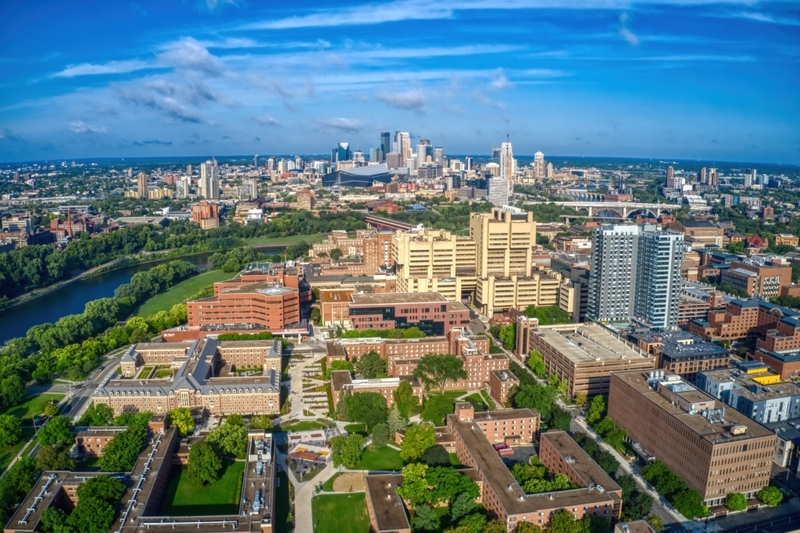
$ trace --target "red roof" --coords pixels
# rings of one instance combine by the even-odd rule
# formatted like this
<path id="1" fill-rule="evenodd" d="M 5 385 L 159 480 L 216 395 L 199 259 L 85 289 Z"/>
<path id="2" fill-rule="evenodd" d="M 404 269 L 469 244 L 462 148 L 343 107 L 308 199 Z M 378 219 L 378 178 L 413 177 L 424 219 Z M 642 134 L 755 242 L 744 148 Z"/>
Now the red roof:
<path id="1" fill-rule="evenodd" d="M 764 248 L 768 247 L 768 239 L 763 239 L 757 235 L 752 236 L 747 238 L 746 241 L 748 247 L 753 248 Z"/>

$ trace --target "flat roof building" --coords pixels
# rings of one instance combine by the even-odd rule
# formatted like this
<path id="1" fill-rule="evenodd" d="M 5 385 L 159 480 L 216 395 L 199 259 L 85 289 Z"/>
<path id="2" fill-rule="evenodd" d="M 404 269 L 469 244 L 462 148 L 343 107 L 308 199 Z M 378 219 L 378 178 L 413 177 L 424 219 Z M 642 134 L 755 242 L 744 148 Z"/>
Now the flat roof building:
<path id="1" fill-rule="evenodd" d="M 640 369 L 647 370 L 656 368 L 657 359 L 627 342 L 617 335 L 597 324 L 568 324 L 570 325 L 542 326 L 530 329 L 530 350 L 539 350 L 549 373 L 553 373 L 569 383 L 568 393 L 573 397 L 580 392 L 591 396 L 608 393 L 611 372 Z"/>
<path id="2" fill-rule="evenodd" d="M 462 303 L 449 301 L 439 293 L 384 293 L 382 294 L 352 294 L 349 310 L 349 317 L 352 327 L 357 330 L 365 330 L 370 329 L 381 330 L 416 326 L 428 335 L 443 335 L 455 328 L 467 327 L 471 321 L 469 311 Z"/>
<path id="3" fill-rule="evenodd" d="M 684 480 L 689 488 L 700 492 L 706 505 L 720 505 L 729 493 L 741 493 L 750 498 L 770 482 L 772 460 L 776 442 L 775 434 L 733 409 L 728 409 L 720 402 L 668 371 L 648 371 L 615 372 L 611 376 L 608 404 L 608 416 L 621 428 L 628 432 L 628 438 L 671 469 Z"/>
<path id="4" fill-rule="evenodd" d="M 631 335 L 641 349 L 653 354 L 657 359 L 656 368 L 663 368 L 681 376 L 690 381 L 694 381 L 698 372 L 728 367 L 730 358 L 730 354 L 728 350 L 714 343 L 704 341 L 700 336 L 684 331 L 676 331 L 674 332 L 664 332 L 637 334 Z"/>

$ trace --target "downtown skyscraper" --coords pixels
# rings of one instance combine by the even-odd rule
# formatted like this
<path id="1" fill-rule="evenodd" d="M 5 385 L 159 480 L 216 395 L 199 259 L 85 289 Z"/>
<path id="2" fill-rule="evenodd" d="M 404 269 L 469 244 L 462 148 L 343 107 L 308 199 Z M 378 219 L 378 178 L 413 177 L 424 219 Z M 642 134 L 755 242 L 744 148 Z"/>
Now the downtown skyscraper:
<path id="1" fill-rule="evenodd" d="M 507 140 L 507 142 L 502 143 L 500 150 L 500 172 L 499 177 L 507 183 L 509 194 L 513 193 L 514 173 L 514 162 L 511 142 Z"/>
<path id="2" fill-rule="evenodd" d="M 216 160 L 211 161 L 207 161 L 200 166 L 200 177 L 198 181 L 198 187 L 200 196 L 207 199 L 219 199 L 220 195 L 219 190 L 218 167 Z"/>
<path id="3" fill-rule="evenodd" d="M 658 330 L 674 330 L 677 326 L 680 291 L 683 248 L 683 234 L 660 230 L 655 226 L 617 225 L 598 228 L 593 232 L 593 247 L 592 251 L 587 316 L 598 322 L 633 322 Z"/>

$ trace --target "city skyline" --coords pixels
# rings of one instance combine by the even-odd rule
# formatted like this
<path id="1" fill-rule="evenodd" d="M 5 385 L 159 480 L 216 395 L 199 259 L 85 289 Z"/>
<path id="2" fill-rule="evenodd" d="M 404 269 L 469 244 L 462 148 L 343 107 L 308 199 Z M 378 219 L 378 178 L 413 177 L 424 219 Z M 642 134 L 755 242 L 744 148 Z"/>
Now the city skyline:
<path id="1" fill-rule="evenodd" d="M 52 1 L 33 8 L 22 2 L 7 2 L 0 10 L 4 26 L 0 41 L 5 75 L 0 83 L 0 161 L 71 158 L 263 153 L 324 153 L 343 140 L 366 154 L 379 145 L 381 131 L 409 131 L 412 147 L 425 137 L 449 153 L 487 153 L 510 134 L 515 153 L 677 159 L 710 159 L 795 164 L 800 162 L 799 105 L 791 90 L 800 77 L 796 54 L 800 16 L 796 8 L 776 2 L 656 2 L 523 0 L 495 3 L 461 1 L 447 7 L 421 0 L 378 3 L 351 2 L 333 7 L 307 2 L 284 9 L 227 1 L 212 0 L 163 6 L 143 1 L 122 5 L 97 4 L 90 16 Z M 36 27 L 36 39 L 29 38 L 30 27 Z"/>

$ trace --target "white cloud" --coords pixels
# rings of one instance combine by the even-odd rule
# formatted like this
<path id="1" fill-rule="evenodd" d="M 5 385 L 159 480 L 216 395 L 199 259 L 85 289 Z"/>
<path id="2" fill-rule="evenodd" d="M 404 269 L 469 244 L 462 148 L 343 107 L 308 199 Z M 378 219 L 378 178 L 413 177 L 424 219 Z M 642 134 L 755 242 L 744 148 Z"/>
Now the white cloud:
<path id="1" fill-rule="evenodd" d="M 510 83 L 506 77 L 503 69 L 498 67 L 497 73 L 494 79 L 491 84 L 495 89 L 502 90 L 510 85 Z"/>
<path id="2" fill-rule="evenodd" d="M 58 77 L 69 78 L 87 75 L 118 74 L 158 67 L 151 62 L 136 59 L 134 60 L 113 61 L 102 64 L 97 64 L 85 63 L 69 66 L 63 70 L 52 75 L 51 77 Z"/>
<path id="3" fill-rule="evenodd" d="M 365 127 L 365 123 L 357 119 L 343 118 L 334 118 L 326 120 L 318 120 L 317 124 L 324 129 L 329 129 L 342 131 L 352 133 L 357 133 Z"/>
<path id="4" fill-rule="evenodd" d="M 779 25 L 800 26 L 800 20 L 791 18 L 775 16 L 769 14 L 749 11 L 742 11 L 732 14 L 733 17 L 749 19 L 755 21 Z"/>
<path id="5" fill-rule="evenodd" d="M 163 51 L 158 57 L 163 64 L 180 69 L 200 72 L 212 75 L 218 75 L 222 73 L 223 67 L 222 62 L 218 57 L 211 54 L 205 46 L 194 38 L 186 37 L 174 42 L 170 43 L 164 47 Z"/>
<path id="6" fill-rule="evenodd" d="M 266 126 L 276 126 L 280 124 L 278 120 L 267 114 L 256 116 L 252 117 L 258 124 Z"/>
<path id="7" fill-rule="evenodd" d="M 413 89 L 408 91 L 396 92 L 379 91 L 375 96 L 386 105 L 400 109 L 411 110 L 421 114 L 424 113 L 427 101 L 425 94 L 421 90 Z"/>
<path id="8" fill-rule="evenodd" d="M 80 120 L 74 120 L 69 123 L 69 127 L 73 132 L 81 134 L 90 133 L 108 133 L 108 128 L 104 126 L 98 126 L 92 125 Z"/>
<path id="9" fill-rule="evenodd" d="M 618 28 L 619 35 L 629 43 L 635 46 L 639 44 L 639 38 L 632 32 L 627 28 L 627 22 L 629 19 L 628 13 L 622 13 L 619 18 L 619 30 Z"/>

